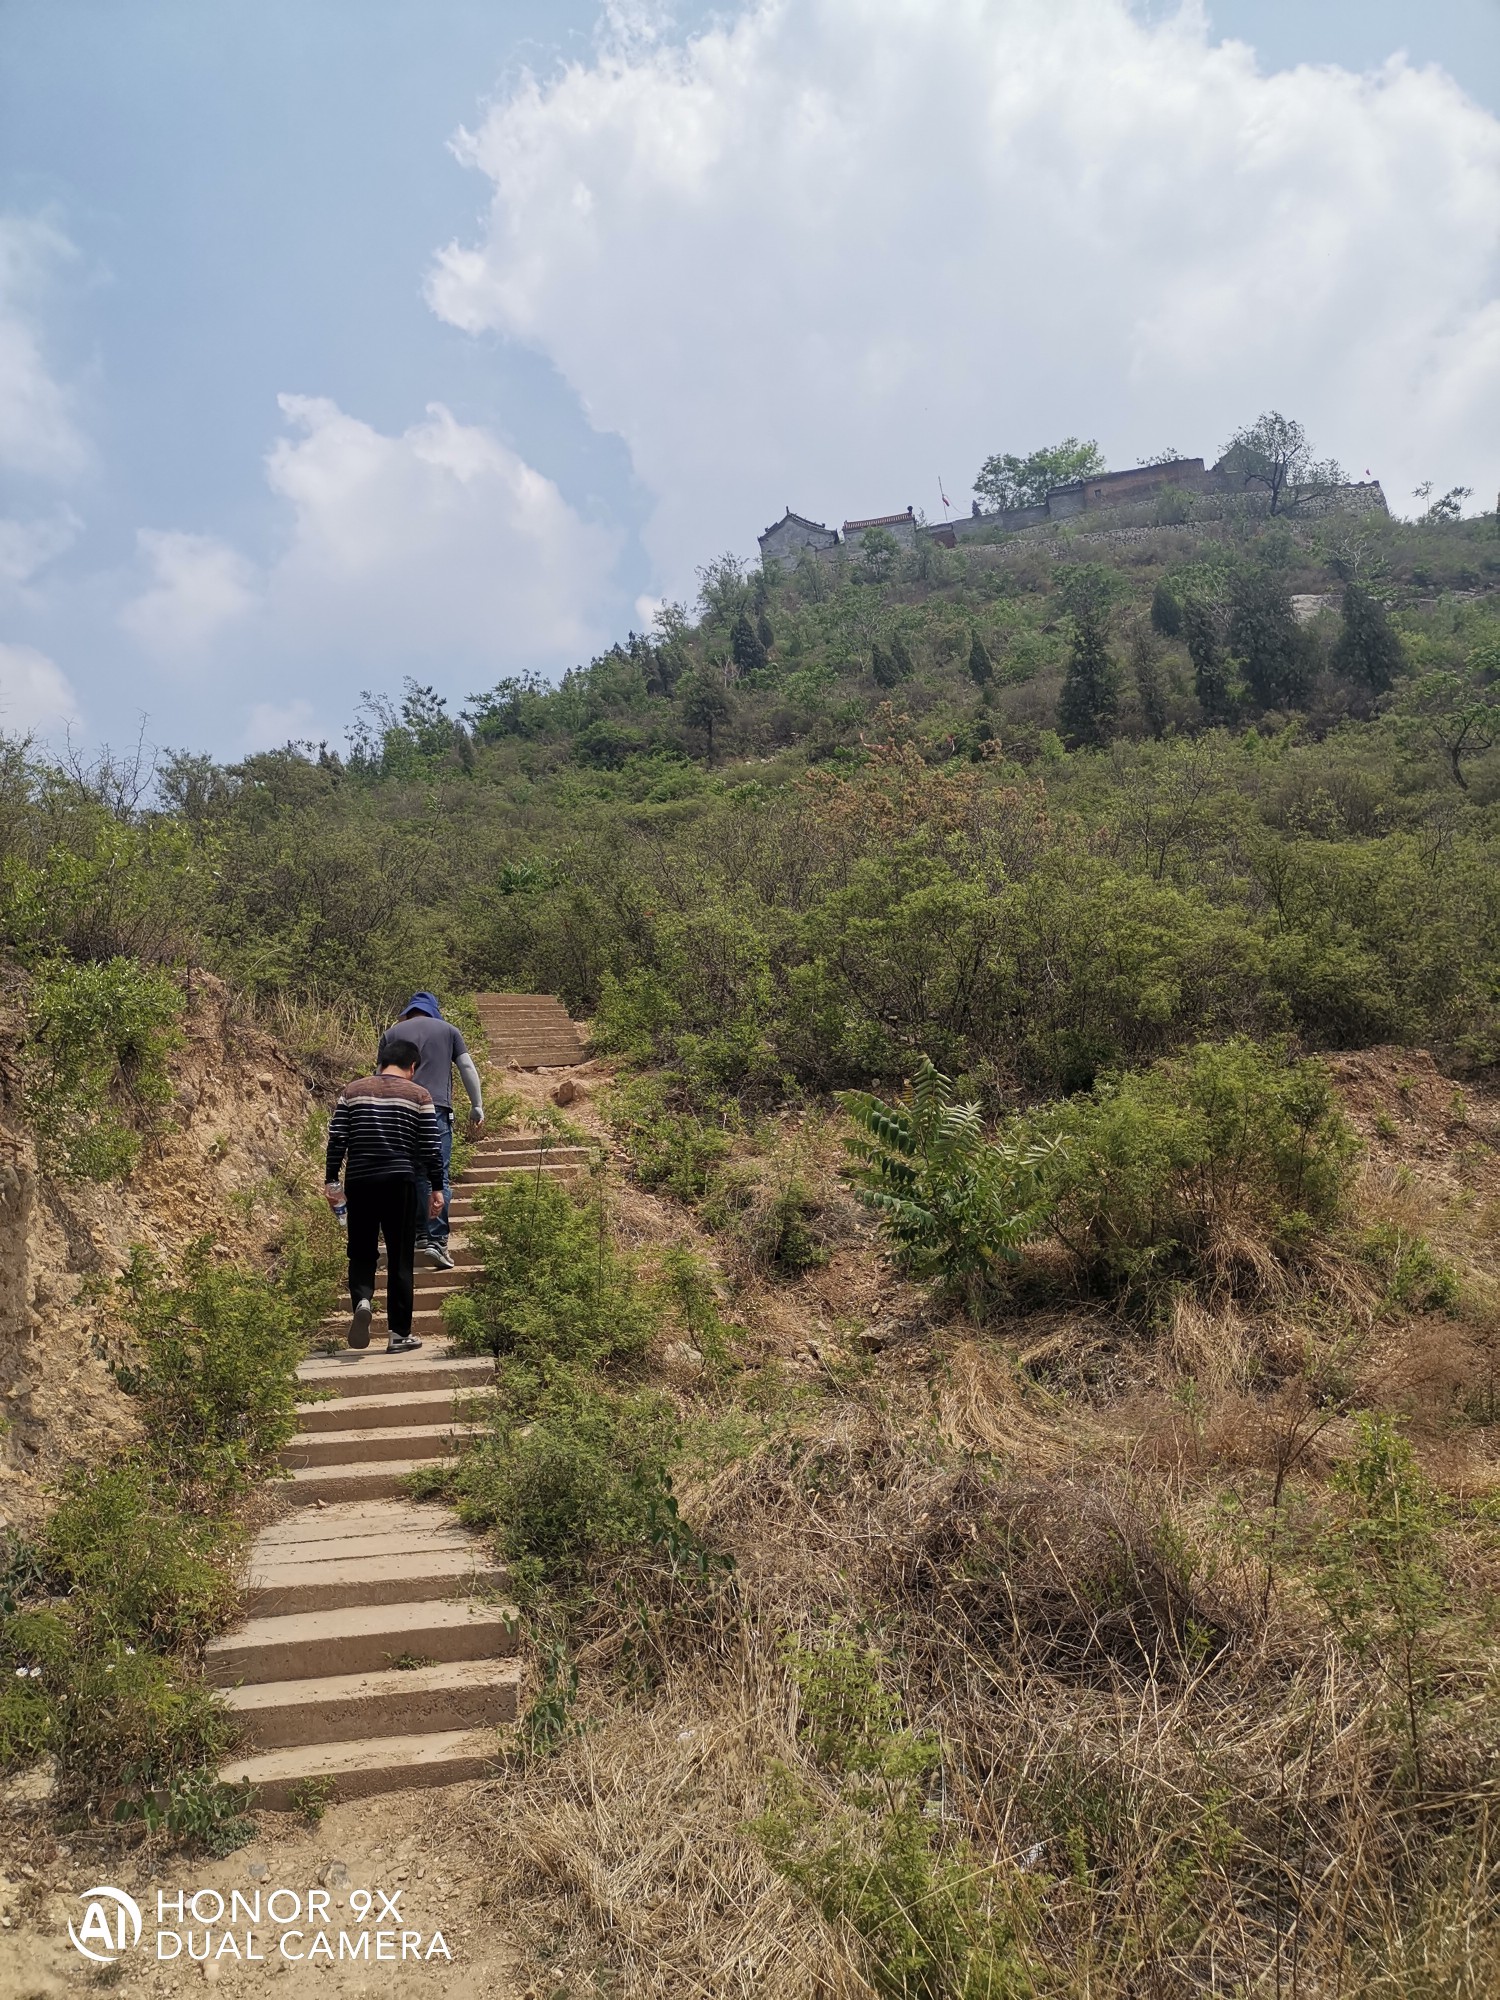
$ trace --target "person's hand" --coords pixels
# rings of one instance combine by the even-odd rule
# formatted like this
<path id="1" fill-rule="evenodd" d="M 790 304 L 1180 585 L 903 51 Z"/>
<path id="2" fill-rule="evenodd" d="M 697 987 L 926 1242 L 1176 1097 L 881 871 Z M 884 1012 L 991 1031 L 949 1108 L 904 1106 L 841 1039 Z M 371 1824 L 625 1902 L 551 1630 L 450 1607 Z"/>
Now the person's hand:
<path id="1" fill-rule="evenodd" d="M 443 1194 L 441 1188 L 434 1188 L 430 1193 L 429 1198 L 428 1215 L 430 1220 L 436 1220 L 441 1216 L 443 1209 Z"/>
<path id="2" fill-rule="evenodd" d="M 485 1120 L 482 1114 L 471 1115 L 468 1131 L 469 1139 L 476 1139 L 481 1136 L 485 1128 Z"/>
<path id="3" fill-rule="evenodd" d="M 323 1195 L 331 1209 L 336 1209 L 344 1199 L 343 1191 L 339 1183 L 326 1183 L 323 1189 Z"/>

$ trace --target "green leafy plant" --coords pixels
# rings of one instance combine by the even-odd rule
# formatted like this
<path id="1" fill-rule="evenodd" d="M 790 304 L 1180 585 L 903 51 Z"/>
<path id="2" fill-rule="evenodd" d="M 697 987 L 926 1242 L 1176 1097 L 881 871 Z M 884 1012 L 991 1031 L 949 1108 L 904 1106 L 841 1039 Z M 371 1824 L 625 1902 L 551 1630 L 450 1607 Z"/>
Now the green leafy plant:
<path id="1" fill-rule="evenodd" d="M 335 1795 L 335 1781 L 330 1777 L 311 1777 L 298 1784 L 290 1795 L 289 1803 L 292 1810 L 300 1815 L 307 1825 L 314 1828 L 320 1825 Z"/>
<path id="2" fill-rule="evenodd" d="M 580 1728 L 573 1715 L 578 1695 L 579 1676 L 576 1661 L 570 1657 L 565 1643 L 556 1641 L 542 1649 L 539 1684 L 516 1728 L 516 1742 L 524 1758 L 531 1760 L 551 1756 Z"/>
<path id="3" fill-rule="evenodd" d="M 151 1459 L 178 1485 L 201 1484 L 225 1501 L 268 1473 L 296 1429 L 297 1371 L 309 1305 L 262 1275 L 214 1262 L 211 1244 L 203 1239 L 188 1250 L 178 1277 L 170 1277 L 156 1260 L 138 1246 L 121 1282 L 127 1315 L 140 1349 L 139 1366 L 118 1370 L 121 1385 L 138 1400 Z"/>
<path id="4" fill-rule="evenodd" d="M 1379 1223 L 1365 1233 L 1361 1246 L 1367 1259 L 1381 1272 L 1385 1282 L 1385 1305 L 1417 1312 L 1453 1312 L 1461 1302 L 1462 1288 L 1457 1270 L 1437 1253 L 1423 1234 L 1407 1232 L 1390 1223 Z"/>
<path id="5" fill-rule="evenodd" d="M 523 1590 L 559 1577 L 577 1576 L 588 1559 L 651 1542 L 654 1507 L 670 1492 L 668 1469 L 676 1435 L 675 1418 L 667 1399 L 647 1392 L 624 1393 L 608 1389 L 580 1368 L 549 1367 L 544 1374 L 514 1363 L 502 1373 L 496 1405 L 484 1433 L 455 1461 L 445 1488 L 466 1524 L 494 1531 L 498 1550 L 511 1561 L 513 1581 Z"/>
<path id="6" fill-rule="evenodd" d="M 35 970 L 27 998 L 24 1105 L 43 1143 L 43 1161 L 67 1178 L 112 1181 L 130 1170 L 139 1152 L 142 1133 L 171 1095 L 166 1061 L 180 1039 L 177 1025 L 182 995 L 171 975 L 119 956 L 102 963 L 79 963 L 67 958 L 50 958 Z"/>
<path id="7" fill-rule="evenodd" d="M 72 1594 L 71 1611 L 107 1637 L 172 1646 L 227 1623 L 235 1601 L 233 1561 L 242 1539 L 229 1524 L 184 1513 L 154 1468 L 141 1457 L 124 1457 L 95 1468 L 80 1468 L 70 1476 L 61 1501 L 43 1526 L 39 1546 L 48 1569 Z"/>
<path id="8" fill-rule="evenodd" d="M 577 1200 L 556 1180 L 539 1175 L 519 1177 L 482 1197 L 482 1217 L 472 1235 L 484 1268 L 478 1282 L 444 1302 L 444 1321 L 460 1351 L 510 1356 L 537 1364 L 548 1362 L 598 1364 L 627 1361 L 642 1355 L 654 1331 L 654 1313 L 631 1260 L 614 1248 L 601 1198 Z"/>
<path id="9" fill-rule="evenodd" d="M 1441 1502 L 1418 1468 L 1410 1446 L 1388 1416 L 1366 1412 L 1358 1418 L 1356 1450 L 1334 1470 L 1333 1487 L 1343 1504 L 1319 1551 L 1318 1589 L 1331 1619 L 1349 1649 L 1376 1662 L 1395 1698 L 1416 1790 L 1426 1790 L 1425 1734 L 1439 1697 L 1450 1596 L 1440 1545 Z"/>
<path id="10" fill-rule="evenodd" d="M 838 1099 L 860 1132 L 846 1143 L 852 1163 L 848 1176 L 864 1202 L 877 1211 L 903 1265 L 914 1274 L 958 1282 L 985 1277 L 999 1261 L 1016 1261 L 1022 1245 L 1040 1231 L 1046 1216 L 1043 1171 L 1052 1149 L 1050 1141 L 987 1142 L 978 1106 L 954 1103 L 954 1084 L 924 1056 L 905 1099 L 893 1106 L 863 1092 L 841 1092 Z"/>
<path id="11" fill-rule="evenodd" d="M 782 1650 L 800 1697 L 801 1725 L 813 1757 L 835 1780 L 838 1802 L 829 1807 L 800 1775 L 782 1765 L 772 1773 L 769 1804 L 752 1828 L 771 1864 L 832 1924 L 849 1929 L 859 1941 L 865 1974 L 881 2000 L 1020 2000 L 1039 1991 L 1039 1970 L 1026 1941 L 1033 1913 L 1018 1876 L 981 1858 L 963 1839 L 946 1842 L 927 1811 L 928 1794 L 943 1757 L 938 1739 L 901 1726 L 899 1702 L 881 1685 L 879 1656 L 846 1633 L 835 1633 L 813 1649 L 790 1642 Z"/>
<path id="12" fill-rule="evenodd" d="M 1015 1121 L 1013 1143 L 1050 1144 L 1043 1190 L 1048 1228 L 1095 1278 L 1110 1285 L 1134 1285 L 1169 1276 L 1231 1281 L 1242 1272 L 1259 1282 L 1270 1256 L 1292 1253 L 1310 1232 L 1331 1226 L 1343 1213 L 1357 1148 L 1325 1070 L 1316 1061 L 1291 1059 L 1281 1050 L 1234 1037 L 1102 1082 L 1093 1091 Z"/>

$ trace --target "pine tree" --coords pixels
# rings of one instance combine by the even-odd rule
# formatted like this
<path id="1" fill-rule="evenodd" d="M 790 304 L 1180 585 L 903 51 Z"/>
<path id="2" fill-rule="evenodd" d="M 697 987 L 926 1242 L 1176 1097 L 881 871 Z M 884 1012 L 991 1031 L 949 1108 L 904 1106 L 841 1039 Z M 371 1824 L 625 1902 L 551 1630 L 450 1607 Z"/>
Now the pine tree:
<path id="1" fill-rule="evenodd" d="M 768 663 L 766 648 L 757 634 L 745 610 L 741 609 L 735 618 L 731 630 L 731 652 L 737 669 L 742 676 L 750 677 L 764 670 Z"/>
<path id="2" fill-rule="evenodd" d="M 1120 695 L 1119 668 L 1108 648 L 1107 617 L 1102 603 L 1082 604 L 1074 613 L 1074 638 L 1059 702 L 1058 715 L 1061 732 L 1069 748 L 1102 747 L 1111 740 L 1118 715 Z"/>
<path id="3" fill-rule="evenodd" d="M 891 652 L 876 641 L 871 647 L 871 670 L 877 685 L 888 690 L 899 682 L 901 675 Z"/>
<path id="4" fill-rule="evenodd" d="M 915 663 L 901 633 L 898 631 L 892 635 L 889 651 L 899 679 L 903 680 L 908 679 L 915 673 Z"/>
<path id="5" fill-rule="evenodd" d="M 972 641 L 968 664 L 968 670 L 976 685 L 983 688 L 993 681 L 993 665 L 989 654 L 977 630 L 972 636 Z"/>
<path id="6" fill-rule="evenodd" d="M 714 731 L 717 725 L 730 719 L 733 711 L 729 696 L 718 673 L 711 667 L 699 666 L 683 677 L 678 690 L 684 720 L 691 726 L 703 729 L 707 739 L 707 756 L 710 763 L 714 761 L 715 749 Z"/>
<path id="7" fill-rule="evenodd" d="M 1171 638 L 1180 636 L 1183 628 L 1183 608 L 1163 578 L 1156 585 L 1150 608 L 1150 618 L 1152 626 L 1162 636 Z"/>
<path id="8" fill-rule="evenodd" d="M 1232 719 L 1235 708 L 1234 691 L 1215 609 L 1201 600 L 1189 598 L 1185 604 L 1183 618 L 1187 647 L 1193 665 L 1195 690 L 1205 721 L 1211 725 L 1225 723 Z"/>
<path id="9" fill-rule="evenodd" d="M 1351 580 L 1345 588 L 1342 610 L 1342 627 L 1330 657 L 1335 672 L 1376 692 L 1388 691 L 1405 663 L 1400 642 L 1383 605 L 1368 589 Z"/>
<path id="10" fill-rule="evenodd" d="M 1255 701 L 1263 708 L 1282 708 L 1304 704 L 1311 684 L 1313 663 L 1310 639 L 1297 622 L 1284 580 L 1264 566 L 1239 569 L 1231 582 L 1228 647 L 1241 665 L 1246 684 Z"/>
<path id="11" fill-rule="evenodd" d="M 774 630 L 766 613 L 763 609 L 759 614 L 756 624 L 756 633 L 762 646 L 768 653 L 774 645 L 775 641 Z"/>
<path id="12" fill-rule="evenodd" d="M 1138 627 L 1133 638 L 1131 661 L 1141 716 L 1152 736 L 1159 740 L 1165 735 L 1168 724 L 1167 685 L 1160 645 L 1148 630 Z"/>

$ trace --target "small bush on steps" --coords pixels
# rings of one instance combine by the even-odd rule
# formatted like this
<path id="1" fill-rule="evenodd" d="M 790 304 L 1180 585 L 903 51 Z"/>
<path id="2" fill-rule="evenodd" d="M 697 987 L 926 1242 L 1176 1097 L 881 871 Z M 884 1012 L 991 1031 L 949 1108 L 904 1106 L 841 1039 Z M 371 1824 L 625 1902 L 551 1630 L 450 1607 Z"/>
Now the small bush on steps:
<path id="1" fill-rule="evenodd" d="M 444 1302 L 444 1321 L 459 1351 L 511 1356 L 536 1366 L 547 1362 L 593 1366 L 632 1360 L 644 1353 L 655 1327 L 650 1302 L 630 1260 L 614 1248 L 600 1199 L 575 1200 L 557 1180 L 539 1174 L 518 1178 L 481 1197 L 482 1218 L 471 1235 L 484 1267 L 480 1281 Z"/>
<path id="2" fill-rule="evenodd" d="M 437 1468 L 425 1487 L 442 1491 L 469 1527 L 493 1530 L 498 1551 L 510 1561 L 514 1581 L 522 1589 L 576 1577 L 587 1560 L 650 1541 L 654 1517 L 670 1493 L 669 1466 L 676 1439 L 675 1413 L 668 1399 L 648 1392 L 624 1393 L 610 1389 L 581 1369 L 550 1367 L 539 1371 L 514 1362 L 501 1371 L 495 1408 L 485 1432 L 448 1468 Z"/>

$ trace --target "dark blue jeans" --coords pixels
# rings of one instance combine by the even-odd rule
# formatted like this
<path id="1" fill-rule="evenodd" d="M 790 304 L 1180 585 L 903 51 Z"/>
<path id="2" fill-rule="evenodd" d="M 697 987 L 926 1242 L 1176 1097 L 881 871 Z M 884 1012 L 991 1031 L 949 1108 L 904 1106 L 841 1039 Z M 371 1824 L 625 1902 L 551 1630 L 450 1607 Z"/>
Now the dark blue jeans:
<path id="1" fill-rule="evenodd" d="M 438 1106 L 437 1113 L 440 1147 L 443 1165 L 443 1208 L 439 1218 L 427 1219 L 431 1183 L 421 1179 L 417 1181 L 418 1240 L 446 1245 L 449 1233 L 449 1211 L 451 1195 L 450 1169 L 454 1138 L 454 1115 L 451 1108 Z"/>

